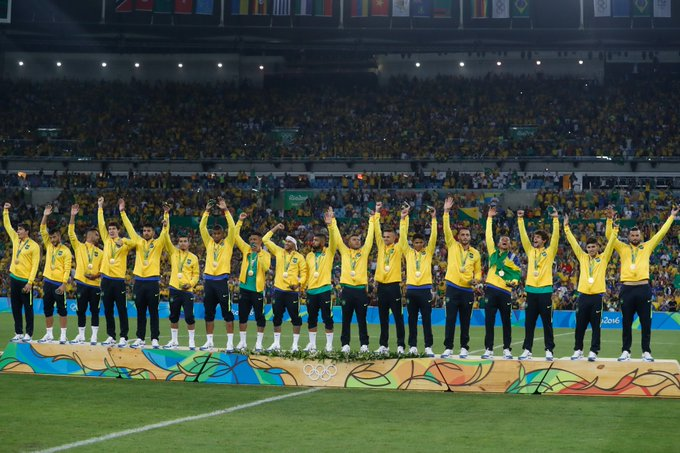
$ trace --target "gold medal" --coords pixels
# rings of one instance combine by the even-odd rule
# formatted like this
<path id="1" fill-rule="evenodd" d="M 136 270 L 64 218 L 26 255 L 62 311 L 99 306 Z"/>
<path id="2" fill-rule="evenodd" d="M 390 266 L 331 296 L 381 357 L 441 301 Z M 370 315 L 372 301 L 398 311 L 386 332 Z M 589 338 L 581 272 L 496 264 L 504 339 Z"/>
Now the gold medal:
<path id="1" fill-rule="evenodd" d="M 593 277 L 589 277 L 588 279 L 588 283 L 592 284 L 593 282 L 594 284 L 594 279 Z"/>
<path id="2" fill-rule="evenodd" d="M 538 271 L 534 271 L 533 274 L 536 278 L 537 277 L 539 276 L 539 272 Z"/>
<path id="3" fill-rule="evenodd" d="M 466 272 L 466 268 L 465 267 L 461 267 L 460 269 L 460 273 L 464 273 L 463 274 Z"/>
<path id="4" fill-rule="evenodd" d="M 88 269 L 92 269 L 93 267 L 93 263 L 92 265 L 91 263 L 87 265 Z"/>
<path id="5" fill-rule="evenodd" d="M 19 265 L 19 260 L 17 260 L 19 259 L 15 260 L 15 265 Z"/>
<path id="6" fill-rule="evenodd" d="M 282 278 L 288 278 L 288 272 L 283 272 L 282 276 L 284 277 Z"/>
<path id="7" fill-rule="evenodd" d="M 213 267 L 216 268 L 218 264 L 218 263 L 214 261 L 212 264 Z"/>
<path id="8" fill-rule="evenodd" d="M 498 271 L 498 275 L 501 277 L 502 277 L 506 274 L 505 273 L 503 270 L 499 270 L 501 271 Z"/>
<path id="9" fill-rule="evenodd" d="M 50 268 L 53 272 L 55 269 L 55 265 L 51 265 Z"/>
<path id="10" fill-rule="evenodd" d="M 389 272 L 391 267 L 389 265 L 385 265 L 385 267 L 384 268 L 386 272 Z"/>
<path id="11" fill-rule="evenodd" d="M 356 273 L 353 269 L 350 273 L 350 275 L 353 279 L 356 275 Z"/>
<path id="12" fill-rule="evenodd" d="M 177 276 L 178 279 L 182 279 L 183 277 L 183 273 L 178 273 Z"/>
<path id="13" fill-rule="evenodd" d="M 633 270 L 637 269 L 636 268 L 636 263 L 635 265 L 634 263 L 630 265 L 630 269 Z"/>
<path id="14" fill-rule="evenodd" d="M 255 273 L 251 270 L 248 271 L 248 276 L 251 276 L 251 278 L 254 274 Z"/>
<path id="15" fill-rule="evenodd" d="M 111 258 L 109 261 L 111 265 L 115 264 L 115 259 Z"/>
<path id="16" fill-rule="evenodd" d="M 415 274 L 415 275 L 418 279 L 421 275 L 421 272 L 420 271 L 416 271 Z"/>
<path id="17" fill-rule="evenodd" d="M 149 261 L 148 260 L 144 260 L 143 263 L 144 266 L 148 266 L 149 265 Z"/>
<path id="18" fill-rule="evenodd" d="M 318 278 L 319 276 L 319 272 L 314 272 L 314 275 L 313 273 L 314 278 Z"/>

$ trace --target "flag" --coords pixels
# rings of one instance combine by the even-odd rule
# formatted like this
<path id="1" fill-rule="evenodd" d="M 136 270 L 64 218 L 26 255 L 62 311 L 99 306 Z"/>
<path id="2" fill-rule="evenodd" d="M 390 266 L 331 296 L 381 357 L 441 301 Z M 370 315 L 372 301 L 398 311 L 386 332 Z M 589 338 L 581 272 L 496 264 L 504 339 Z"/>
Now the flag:
<path id="1" fill-rule="evenodd" d="M 268 0 L 252 0 L 252 15 L 266 15 L 267 13 L 267 4 Z"/>
<path id="2" fill-rule="evenodd" d="M 489 18 L 489 0 L 471 0 L 472 8 L 472 18 Z"/>
<path id="3" fill-rule="evenodd" d="M 232 0 L 232 6 L 231 15 L 249 15 L 249 0 Z"/>
<path id="4" fill-rule="evenodd" d="M 295 7 L 295 15 L 302 16 L 312 16 L 312 0 L 296 0 Z"/>
<path id="5" fill-rule="evenodd" d="M 611 0 L 593 0 L 594 6 L 594 17 L 611 17 Z"/>
<path id="6" fill-rule="evenodd" d="M 458 213 L 458 218 L 462 220 L 480 220 L 480 213 L 479 208 L 475 207 L 470 208 L 459 208 Z"/>
<path id="7" fill-rule="evenodd" d="M 132 12 L 133 8 L 133 1 L 131 0 L 116 0 L 115 5 L 115 11 L 118 13 L 127 13 Z"/>
<path id="8" fill-rule="evenodd" d="M 135 4 L 136 4 L 136 11 L 144 11 L 153 12 L 154 2 L 153 0 L 137 0 Z"/>
<path id="9" fill-rule="evenodd" d="M 196 9 L 194 13 L 204 15 L 212 15 L 214 12 L 214 0 L 196 0 Z M 247 12 L 247 2 L 246 4 L 246 14 Z"/>
<path id="10" fill-rule="evenodd" d="M 352 0 L 351 7 L 351 17 L 368 17 L 368 12 L 369 0 Z"/>
<path id="11" fill-rule="evenodd" d="M 510 11 L 509 0 L 492 0 L 492 18 L 497 19 L 504 19 L 510 17 Z"/>
<path id="12" fill-rule="evenodd" d="M 511 16 L 514 18 L 530 18 L 530 0 L 512 0 L 511 9 Z"/>
<path id="13" fill-rule="evenodd" d="M 273 7 L 273 15 L 278 16 L 290 16 L 290 0 L 274 0 Z"/>
<path id="14" fill-rule="evenodd" d="M 393 4 L 392 17 L 408 17 L 410 14 L 410 0 L 393 0 Z"/>
<path id="15" fill-rule="evenodd" d="M 653 7 L 653 13 L 654 17 L 660 17 L 671 18 L 671 0 L 654 0 Z"/>
<path id="16" fill-rule="evenodd" d="M 315 0 L 314 9 L 314 15 L 322 17 L 331 17 L 333 14 L 333 0 Z"/>
<path id="17" fill-rule="evenodd" d="M 193 10 L 193 0 L 175 0 L 175 14 L 192 14 Z"/>
<path id="18" fill-rule="evenodd" d="M 451 0 L 434 0 L 433 5 L 433 18 L 451 18 L 452 14 L 452 9 Z"/>
<path id="19" fill-rule="evenodd" d="M 428 18 L 432 17 L 432 5 L 431 0 L 413 0 L 411 3 L 411 13 L 412 17 Z"/>
<path id="20" fill-rule="evenodd" d="M 519 257 L 513 253 L 507 251 L 503 252 L 498 249 L 496 249 L 494 253 L 489 256 L 489 268 L 496 266 L 496 274 L 507 282 L 520 280 L 522 275 Z"/>
<path id="21" fill-rule="evenodd" d="M 614 17 L 630 17 L 630 0 L 613 0 L 611 8 L 613 18 Z"/>
<path id="22" fill-rule="evenodd" d="M 173 0 L 155 0 L 154 7 L 154 12 L 157 13 L 168 14 L 172 13 Z"/>
<path id="23" fill-rule="evenodd" d="M 370 10 L 371 16 L 389 16 L 389 4 L 388 0 L 371 0 L 370 5 Z"/>
<path id="24" fill-rule="evenodd" d="M 633 16 L 640 17 L 650 17 L 652 13 L 652 7 L 650 0 L 633 0 Z"/>

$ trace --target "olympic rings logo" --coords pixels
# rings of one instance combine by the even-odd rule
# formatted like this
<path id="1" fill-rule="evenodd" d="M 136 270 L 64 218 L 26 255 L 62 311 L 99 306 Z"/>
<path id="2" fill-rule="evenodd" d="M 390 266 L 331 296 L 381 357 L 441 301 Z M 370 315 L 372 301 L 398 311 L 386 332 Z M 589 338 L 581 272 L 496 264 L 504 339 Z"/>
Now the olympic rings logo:
<path id="1" fill-rule="evenodd" d="M 330 381 L 337 373 L 337 368 L 334 364 L 328 365 L 319 364 L 317 365 L 305 364 L 303 368 L 303 372 L 310 380 L 315 381 L 320 379 L 325 382 Z"/>

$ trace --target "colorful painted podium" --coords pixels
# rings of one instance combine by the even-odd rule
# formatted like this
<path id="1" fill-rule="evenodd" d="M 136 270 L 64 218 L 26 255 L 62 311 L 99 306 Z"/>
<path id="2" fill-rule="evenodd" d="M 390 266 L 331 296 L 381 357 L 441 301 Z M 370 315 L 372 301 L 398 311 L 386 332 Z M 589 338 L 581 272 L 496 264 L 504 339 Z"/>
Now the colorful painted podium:
<path id="1" fill-rule="evenodd" d="M 98 346 L 25 343 L 9 343 L 0 359 L 0 372 L 30 374 L 198 382 L 212 384 L 228 384 L 380 389 L 525 394 L 680 398 L 680 366 L 676 360 L 658 360 L 650 364 L 640 361 L 618 362 L 614 359 L 601 359 L 595 362 L 563 360 L 548 362 L 541 360 L 524 361 L 508 360 L 417 358 L 374 360 L 359 362 L 299 360 L 263 355 L 183 350 L 137 349 Z"/>

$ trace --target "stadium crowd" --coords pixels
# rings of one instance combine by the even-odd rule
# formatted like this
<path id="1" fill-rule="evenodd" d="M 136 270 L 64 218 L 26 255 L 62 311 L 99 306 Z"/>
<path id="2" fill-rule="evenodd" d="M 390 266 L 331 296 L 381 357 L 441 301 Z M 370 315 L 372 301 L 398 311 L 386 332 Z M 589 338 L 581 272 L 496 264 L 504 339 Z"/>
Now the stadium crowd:
<path id="1" fill-rule="evenodd" d="M 322 213 L 329 206 L 333 206 L 343 232 L 357 231 L 365 235 L 369 212 L 378 200 L 384 203 L 383 224 L 398 227 L 399 207 L 406 201 L 414 207 L 411 219 L 411 230 L 429 234 L 430 222 L 425 207 L 431 205 L 440 209 L 448 190 L 417 190 L 399 182 L 399 175 L 374 177 L 394 180 L 397 188 L 377 189 L 369 176 L 362 180 L 346 177 L 329 178 L 338 188 L 317 191 L 302 204 L 283 210 L 280 198 L 281 189 L 309 187 L 309 177 L 255 177 L 242 174 L 232 177 L 207 175 L 184 177 L 169 174 L 116 176 L 103 174 L 35 175 L 30 184 L 63 188 L 62 192 L 53 203 L 54 214 L 50 219 L 50 227 L 60 227 L 65 235 L 71 203 L 79 203 L 82 215 L 76 220 L 76 229 L 80 234 L 95 222 L 97 196 L 102 195 L 106 198 L 105 213 L 107 218 L 118 219 L 117 200 L 120 196 L 128 201 L 127 212 L 135 225 L 150 221 L 160 232 L 163 202 L 170 201 L 172 208 L 172 234 L 189 233 L 194 253 L 203 258 L 205 251 L 197 230 L 198 219 L 208 200 L 221 195 L 228 199 L 232 213 L 247 212 L 249 217 L 241 232 L 244 238 L 253 229 L 263 234 L 279 222 L 283 222 L 287 231 L 301 242 L 300 252 L 306 253 L 310 249 L 314 232 L 325 227 Z M 668 214 L 673 198 L 665 191 L 650 190 L 628 191 L 595 190 L 580 192 L 551 187 L 536 191 L 533 203 L 523 207 L 529 228 L 541 227 L 550 231 L 547 212 L 551 205 L 572 219 L 572 230 L 579 241 L 585 243 L 586 237 L 594 235 L 604 241 L 605 209 L 613 204 L 622 220 L 622 236 L 627 228 L 637 223 L 647 239 L 659 228 Z M 653 303 L 656 310 L 676 311 L 680 300 L 680 248 L 678 242 L 680 226 L 676 225 L 652 256 L 651 265 Z M 471 229 L 473 246 L 480 250 L 483 264 L 488 265 L 484 240 L 485 213 L 489 203 L 499 203 L 495 196 L 503 194 L 471 190 L 466 186 L 452 193 L 459 211 L 452 218 L 454 231 L 463 225 Z M 553 300 L 554 309 L 574 309 L 578 276 L 576 258 L 562 235 L 556 261 Z M 2 200 L 12 203 L 13 222 L 24 221 L 31 225 L 33 237 L 39 241 L 37 229 L 43 206 L 32 206 L 23 185 L 31 176 L 10 181 L 13 177 L 3 176 Z M 500 202 L 495 223 L 496 235 L 507 234 L 512 240 L 512 249 L 518 252 L 526 269 L 526 256 L 520 249 L 515 210 L 503 208 Z M 444 296 L 447 259 L 443 232 L 439 231 L 433 274 L 436 290 L 435 304 L 441 306 Z M 619 309 L 618 256 L 615 254 L 609 266 L 605 302 L 611 312 Z M 9 267 L 9 243 L 5 235 L 0 243 L 0 268 Z M 522 309 L 525 299 L 524 287 L 520 284 L 514 291 L 514 307 Z M 162 298 L 168 298 L 166 261 L 161 284 Z M 0 296 L 7 296 L 9 286 L 7 273 L 3 273 Z M 236 273 L 229 282 L 238 301 L 238 282 Z M 269 273 L 265 292 L 271 298 L 273 274 Z M 234 251 L 232 269 L 238 269 L 237 264 L 242 258 L 240 252 Z M 339 282 L 339 259 L 335 259 L 334 284 Z M 512 181 L 517 175 L 490 175 L 490 179 L 502 178 Z M 476 305 L 485 306 L 484 294 L 477 294 Z M 41 285 L 34 285 L 35 296 L 40 296 Z M 131 283 L 132 253 L 127 279 Z M 373 256 L 369 265 L 373 271 L 376 264 Z M 200 282 L 196 290 L 200 297 L 202 286 Z M 465 179 L 456 174 L 456 181 Z M 355 188 L 354 181 L 363 184 Z M 481 180 L 487 176 L 474 175 Z"/>
<path id="2" fill-rule="evenodd" d="M 615 160 L 631 157 L 672 157 L 680 142 L 680 118 L 675 113 L 680 100 L 680 81 L 656 74 L 653 78 L 640 76 L 607 80 L 607 84 L 577 79 L 552 79 L 536 77 L 489 76 L 480 80 L 442 76 L 428 81 L 397 77 L 382 87 L 353 83 L 350 77 L 345 84 L 267 86 L 263 89 L 225 84 L 92 82 L 57 80 L 45 82 L 5 81 L 0 89 L 0 155 L 22 155 L 30 149 L 31 156 L 121 159 L 300 159 L 315 158 L 394 159 L 409 160 L 415 158 L 445 160 L 480 156 L 503 159 L 518 156 L 606 156 Z M 52 133 L 57 140 L 46 139 Z"/>

